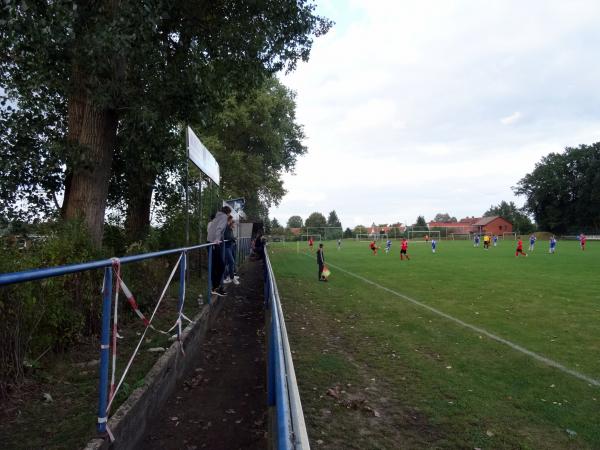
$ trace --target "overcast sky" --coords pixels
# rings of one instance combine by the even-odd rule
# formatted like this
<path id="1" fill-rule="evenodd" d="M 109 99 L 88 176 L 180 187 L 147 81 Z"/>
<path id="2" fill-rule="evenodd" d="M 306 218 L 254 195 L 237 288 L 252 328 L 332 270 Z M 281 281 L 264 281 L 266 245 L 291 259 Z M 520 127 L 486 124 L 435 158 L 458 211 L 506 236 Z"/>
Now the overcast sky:
<path id="1" fill-rule="evenodd" d="M 401 0 L 353 1 L 319 0 L 319 12 L 337 23 L 327 35 L 316 40 L 308 63 L 300 64 L 295 72 L 283 77 L 283 82 L 297 92 L 297 121 L 305 126 L 308 154 L 299 159 L 294 175 L 283 176 L 288 193 L 270 215 L 285 224 L 292 214 L 305 218 L 314 210 L 326 215 L 335 208 L 344 227 L 373 223 L 414 222 L 419 214 L 430 220 L 440 211 L 459 217 L 478 215 L 504 199 L 522 205 L 525 199 L 515 197 L 511 189 L 546 154 L 600 139 L 600 0 L 462 0 Z"/>

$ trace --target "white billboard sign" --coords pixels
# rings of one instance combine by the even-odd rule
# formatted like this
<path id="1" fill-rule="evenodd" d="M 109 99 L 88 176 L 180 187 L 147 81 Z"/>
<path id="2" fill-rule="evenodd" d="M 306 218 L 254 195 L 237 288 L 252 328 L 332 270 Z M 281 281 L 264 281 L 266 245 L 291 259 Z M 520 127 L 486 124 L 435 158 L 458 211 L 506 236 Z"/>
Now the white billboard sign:
<path id="1" fill-rule="evenodd" d="M 219 165 L 213 156 L 194 133 L 192 129 L 188 126 L 186 135 L 187 139 L 188 157 L 198 168 L 218 185 L 220 184 L 220 176 Z"/>

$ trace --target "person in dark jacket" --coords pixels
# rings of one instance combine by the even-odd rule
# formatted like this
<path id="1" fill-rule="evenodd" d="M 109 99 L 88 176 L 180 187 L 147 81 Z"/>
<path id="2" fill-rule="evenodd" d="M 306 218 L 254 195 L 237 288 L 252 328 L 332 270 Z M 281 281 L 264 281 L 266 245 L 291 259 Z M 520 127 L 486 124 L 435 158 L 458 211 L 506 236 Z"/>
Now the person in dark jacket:
<path id="1" fill-rule="evenodd" d="M 224 232 L 227 225 L 227 217 L 231 212 L 231 208 L 225 205 L 220 211 L 216 213 L 215 217 L 208 228 L 207 239 L 208 242 L 214 244 L 212 248 L 212 270 L 211 274 L 212 290 L 212 295 L 222 296 L 226 295 L 222 286 L 222 277 L 225 269 L 224 246 Z"/>
<path id="2" fill-rule="evenodd" d="M 253 248 L 253 252 L 256 259 L 263 259 L 264 257 L 264 242 L 262 232 L 259 232 L 256 237 L 254 241 Z"/>
<path id="3" fill-rule="evenodd" d="M 324 277 L 323 277 L 322 273 L 324 269 L 324 258 L 323 245 L 321 242 L 317 251 L 318 276 L 320 282 L 321 281 L 326 281 L 328 280 Z"/>
<path id="4" fill-rule="evenodd" d="M 232 282 L 237 285 L 240 284 L 236 271 L 235 259 L 236 245 L 236 241 L 235 234 L 233 230 L 234 224 L 233 218 L 230 214 L 228 217 L 227 226 L 224 233 L 225 245 L 225 277 L 223 281 L 224 284 L 228 284 Z"/>

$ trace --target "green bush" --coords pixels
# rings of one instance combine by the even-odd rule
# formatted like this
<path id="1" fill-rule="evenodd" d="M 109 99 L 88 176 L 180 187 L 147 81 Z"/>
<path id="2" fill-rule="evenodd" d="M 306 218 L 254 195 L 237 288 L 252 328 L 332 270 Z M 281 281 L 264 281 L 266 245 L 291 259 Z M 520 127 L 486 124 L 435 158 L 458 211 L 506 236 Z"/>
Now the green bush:
<path id="1" fill-rule="evenodd" d="M 0 396 L 5 396 L 11 385 L 17 384 L 22 380 L 24 359 L 33 359 L 48 349 L 58 352 L 64 351 L 83 337 L 95 335 L 99 332 L 100 321 L 102 272 L 98 270 L 7 286 L 0 290 Z M 12 272 L 89 261 L 100 258 L 102 254 L 90 246 L 87 232 L 80 223 L 74 222 L 66 224 L 57 224 L 47 230 L 47 234 L 23 249 L 13 240 L 6 240 L 1 243 L 0 272 Z"/>
<path id="2" fill-rule="evenodd" d="M 121 268 L 121 275 L 123 280 L 133 293 L 140 308 L 145 314 L 150 312 L 150 308 L 154 306 L 159 297 L 175 262 L 177 261 L 178 255 L 172 255 L 163 257 L 150 259 L 126 265 Z M 126 255 L 133 255 L 151 252 L 156 250 L 151 242 L 143 243 L 139 241 L 130 245 L 127 249 Z M 175 279 L 179 279 L 176 274 Z M 153 280 L 149 284 L 148 280 Z"/>

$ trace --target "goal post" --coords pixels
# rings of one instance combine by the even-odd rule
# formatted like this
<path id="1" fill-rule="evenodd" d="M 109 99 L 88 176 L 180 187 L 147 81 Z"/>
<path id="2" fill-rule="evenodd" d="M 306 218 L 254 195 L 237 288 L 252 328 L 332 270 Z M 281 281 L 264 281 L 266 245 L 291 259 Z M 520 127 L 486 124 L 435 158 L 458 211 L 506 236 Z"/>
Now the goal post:
<path id="1" fill-rule="evenodd" d="M 320 240 L 327 241 L 333 240 L 342 239 L 344 231 L 342 227 L 326 226 L 321 227 L 306 227 L 303 231 L 304 235 L 313 236 L 320 236 Z"/>
<path id="2" fill-rule="evenodd" d="M 413 230 L 408 230 L 408 240 L 425 240 L 426 235 L 430 239 L 434 239 L 441 240 L 441 232 L 434 230 L 426 230 L 428 231 L 420 230 L 419 231 Z"/>
<path id="3" fill-rule="evenodd" d="M 517 240 L 517 233 L 515 232 L 504 232 L 502 235 L 502 239 L 504 240 L 508 239 Z"/>

